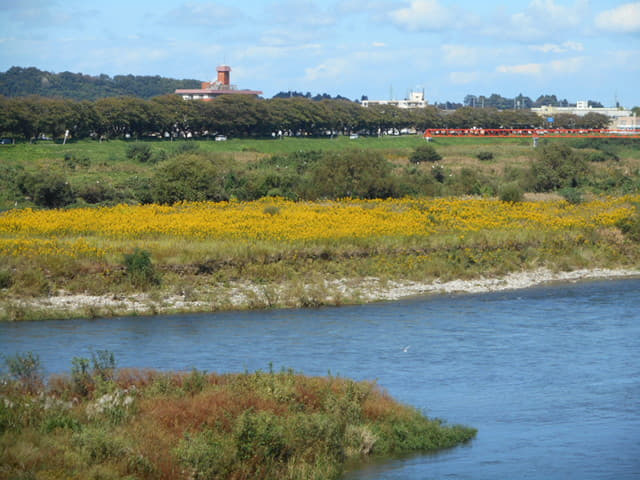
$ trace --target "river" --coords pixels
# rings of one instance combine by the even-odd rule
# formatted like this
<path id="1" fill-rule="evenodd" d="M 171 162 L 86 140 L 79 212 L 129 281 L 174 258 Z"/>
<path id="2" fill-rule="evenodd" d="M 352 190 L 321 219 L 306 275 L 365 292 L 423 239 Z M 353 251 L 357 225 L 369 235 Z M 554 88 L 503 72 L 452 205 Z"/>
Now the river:
<path id="1" fill-rule="evenodd" d="M 436 296 L 358 306 L 296 310 L 282 310 L 86 320 L 69 320 L 0 324 L 0 350 L 6 354 L 31 351 L 39 355 L 48 373 L 69 372 L 73 356 L 90 357 L 92 350 L 106 349 L 114 352 L 119 367 L 149 367 L 166 370 L 198 369 L 219 372 L 235 372 L 286 368 L 312 375 L 339 375 L 356 379 L 375 380 L 395 398 L 419 408 L 428 415 L 479 428 L 477 438 L 466 445 L 434 455 L 422 455 L 370 463 L 346 474 L 345 480 L 448 479 L 485 479 L 508 478 L 533 479 L 640 479 L 640 278 L 547 286 L 497 293 Z"/>

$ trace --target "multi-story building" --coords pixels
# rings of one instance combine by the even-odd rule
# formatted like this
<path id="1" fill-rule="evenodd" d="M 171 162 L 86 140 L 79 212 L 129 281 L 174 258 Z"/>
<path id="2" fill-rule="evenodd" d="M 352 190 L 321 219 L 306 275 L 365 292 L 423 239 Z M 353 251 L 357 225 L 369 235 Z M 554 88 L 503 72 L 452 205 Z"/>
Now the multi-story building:
<path id="1" fill-rule="evenodd" d="M 587 101 L 578 101 L 575 107 L 563 107 L 549 106 L 549 105 L 531 109 L 532 111 L 545 118 L 548 118 L 558 114 L 571 114 L 579 116 L 584 116 L 590 113 L 596 113 L 608 116 L 613 120 L 622 117 L 629 117 L 632 115 L 631 111 L 621 108 L 612 107 L 608 108 L 601 108 L 589 106 Z"/>
<path id="2" fill-rule="evenodd" d="M 405 109 L 422 108 L 426 107 L 428 103 L 424 98 L 424 92 L 410 92 L 408 98 L 401 100 L 363 100 L 360 104 L 364 107 L 368 107 L 372 105 L 392 105 L 401 108 Z"/>
<path id="3" fill-rule="evenodd" d="M 184 100 L 200 100 L 207 101 L 222 95 L 236 94 L 257 96 L 262 94 L 262 91 L 250 90 L 241 90 L 230 83 L 230 77 L 231 67 L 224 65 L 216 67 L 217 75 L 217 80 L 209 82 L 202 82 L 202 89 L 179 89 L 175 90 L 175 94 L 181 95 Z"/>

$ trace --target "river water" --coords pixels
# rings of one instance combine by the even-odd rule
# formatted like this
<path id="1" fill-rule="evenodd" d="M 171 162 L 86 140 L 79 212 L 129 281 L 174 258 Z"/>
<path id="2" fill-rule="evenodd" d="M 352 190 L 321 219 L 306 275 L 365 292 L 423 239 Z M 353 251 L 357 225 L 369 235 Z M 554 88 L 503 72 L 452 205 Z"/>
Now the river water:
<path id="1" fill-rule="evenodd" d="M 31 351 L 39 355 L 48 373 L 69 372 L 73 356 L 91 357 L 91 352 L 104 348 L 114 352 L 119 367 L 149 367 L 166 370 L 188 370 L 195 368 L 212 372 L 235 372 L 286 368 L 312 375 L 339 375 L 356 379 L 375 380 L 395 398 L 416 407 L 429 415 L 479 428 L 477 437 L 469 444 L 434 455 L 421 455 L 366 464 L 344 476 L 349 480 L 533 478 L 537 479 L 640 479 L 640 278 L 548 286 L 508 292 L 467 295 L 438 296 L 370 305 L 302 310 L 283 310 L 166 316 L 0 324 L 0 350 L 6 354 Z"/>

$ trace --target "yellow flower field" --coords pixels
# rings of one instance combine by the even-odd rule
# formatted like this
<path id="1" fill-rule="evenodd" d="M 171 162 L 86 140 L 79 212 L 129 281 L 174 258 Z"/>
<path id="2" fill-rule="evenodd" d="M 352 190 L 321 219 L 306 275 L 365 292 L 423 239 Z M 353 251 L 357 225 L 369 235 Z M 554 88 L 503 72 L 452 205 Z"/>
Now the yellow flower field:
<path id="1" fill-rule="evenodd" d="M 0 255 L 13 256 L 58 255 L 101 257 L 106 252 L 95 244 L 99 240 L 127 240 L 173 238 L 195 241 L 215 240 L 309 242 L 365 238 L 400 237 L 427 237 L 439 234 L 464 234 L 468 232 L 488 231 L 519 232 L 553 231 L 604 227 L 611 226 L 634 211 L 631 202 L 640 202 L 640 196 L 602 198 L 572 206 L 565 201 L 508 203 L 490 199 L 468 199 L 452 198 L 385 200 L 346 200 L 322 202 L 293 202 L 281 199 L 265 199 L 253 202 L 185 203 L 170 206 L 154 205 L 83 208 L 64 210 L 12 210 L 0 214 Z"/>

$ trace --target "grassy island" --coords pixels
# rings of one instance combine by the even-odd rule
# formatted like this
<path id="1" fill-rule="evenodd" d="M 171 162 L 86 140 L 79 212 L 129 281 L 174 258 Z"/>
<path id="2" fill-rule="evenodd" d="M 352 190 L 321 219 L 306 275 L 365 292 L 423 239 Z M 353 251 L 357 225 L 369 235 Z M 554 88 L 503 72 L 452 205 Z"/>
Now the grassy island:
<path id="1" fill-rule="evenodd" d="M 0 479 L 199 479 L 338 479 L 346 462 L 413 452 L 429 452 L 452 447 L 473 438 L 476 432 L 473 428 L 447 425 L 440 420 L 427 418 L 413 408 L 399 404 L 373 383 L 333 377 L 309 377 L 289 371 L 219 375 L 195 370 L 189 373 L 170 373 L 144 370 L 116 369 L 112 354 L 99 350 L 92 359 L 74 358 L 71 374 L 50 377 L 45 388 L 40 374 L 38 358 L 30 354 L 8 358 L 9 373 L 0 384 Z"/>

